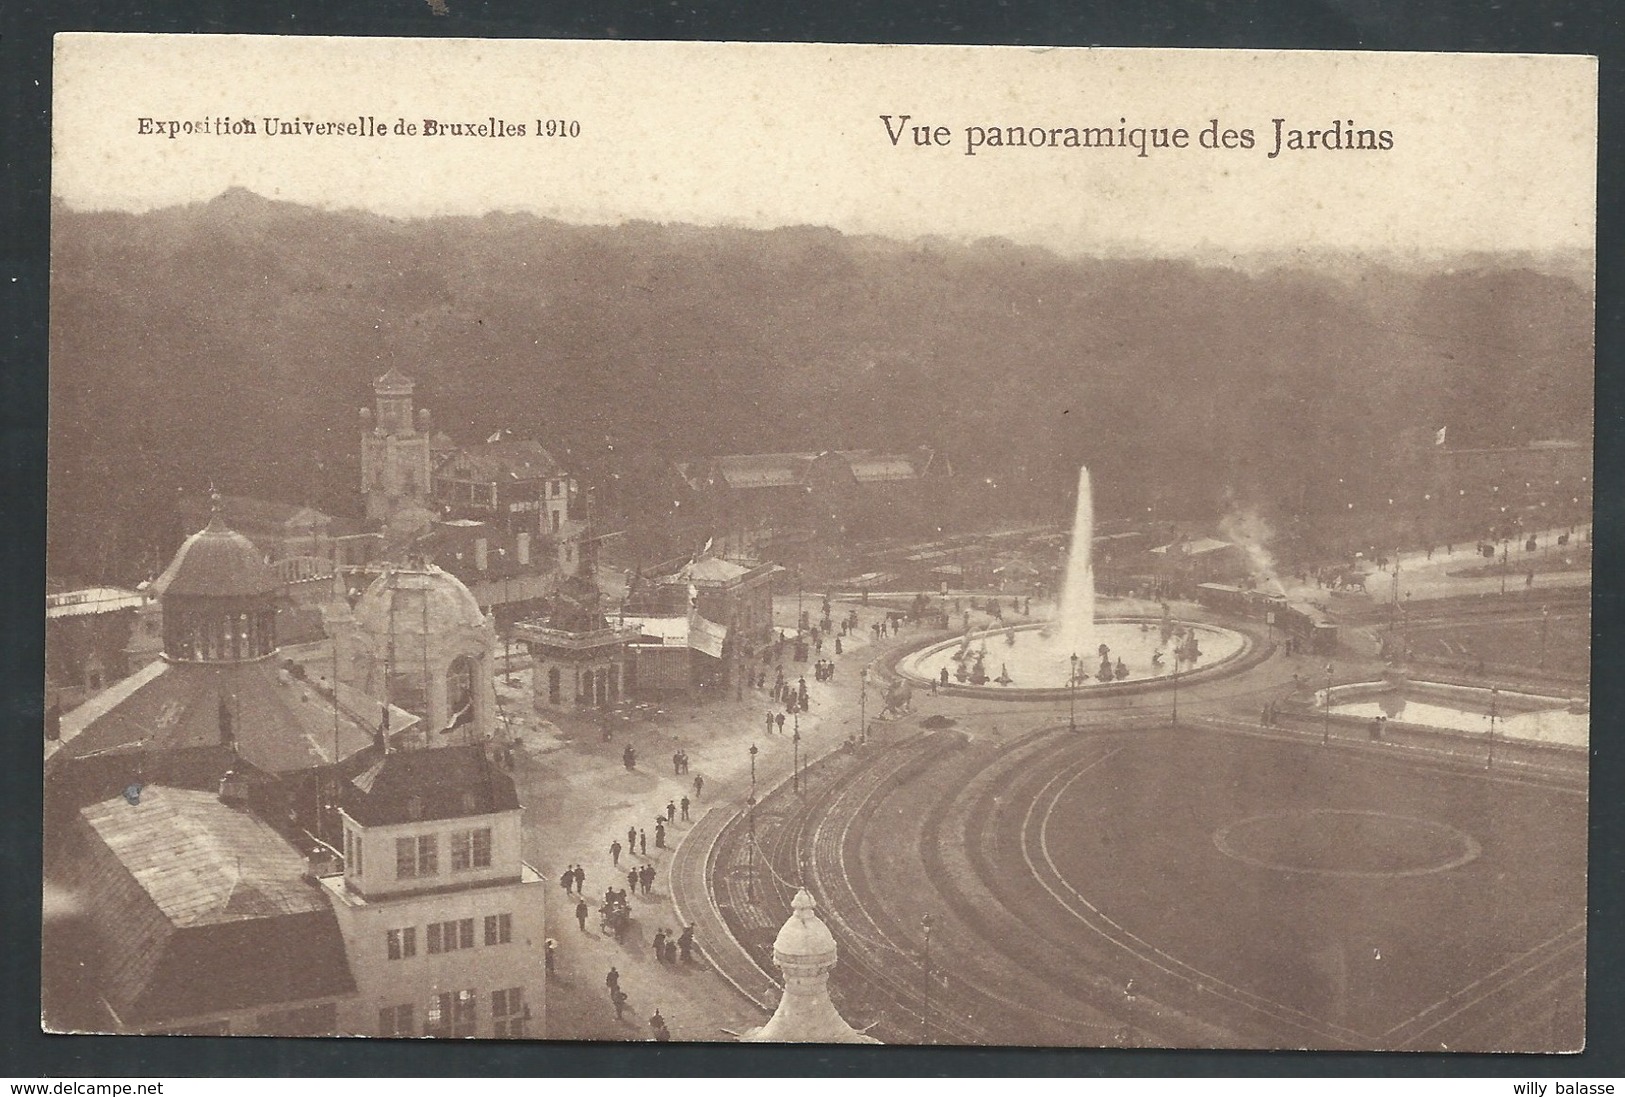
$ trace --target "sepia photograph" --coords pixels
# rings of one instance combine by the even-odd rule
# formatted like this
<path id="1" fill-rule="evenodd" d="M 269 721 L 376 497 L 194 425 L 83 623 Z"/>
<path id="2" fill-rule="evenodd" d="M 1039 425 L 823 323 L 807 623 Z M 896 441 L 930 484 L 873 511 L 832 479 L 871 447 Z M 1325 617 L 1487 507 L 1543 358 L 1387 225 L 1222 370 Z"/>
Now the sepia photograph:
<path id="1" fill-rule="evenodd" d="M 489 1040 L 1566 1053 L 1586 1048 L 1597 127 L 1596 59 L 1549 55 L 88 34 L 56 36 L 52 97 L 41 1025 L 49 1033 Z"/>

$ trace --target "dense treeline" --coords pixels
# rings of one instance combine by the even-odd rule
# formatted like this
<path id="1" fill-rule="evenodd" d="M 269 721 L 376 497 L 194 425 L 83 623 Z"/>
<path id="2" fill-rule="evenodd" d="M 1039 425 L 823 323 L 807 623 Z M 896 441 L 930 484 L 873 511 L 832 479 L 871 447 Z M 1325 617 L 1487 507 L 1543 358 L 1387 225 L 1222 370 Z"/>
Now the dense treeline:
<path id="1" fill-rule="evenodd" d="M 962 520 L 1002 515 L 1061 516 L 1081 462 L 1094 467 L 1098 507 L 1109 513 L 1199 514 L 1239 500 L 1271 513 L 1305 513 L 1404 490 L 1418 451 L 1446 424 L 1453 444 L 1496 444 L 1589 433 L 1591 410 L 1591 289 L 1562 273 L 1479 260 L 1446 265 L 1243 270 L 1163 260 L 1079 259 L 1006 243 L 896 242 L 804 227 L 767 231 L 644 224 L 585 228 L 519 215 L 396 221 L 365 213 L 320 211 L 232 191 L 209 203 L 139 214 L 55 211 L 51 407 L 52 572 L 67 579 L 131 579 L 174 546 L 168 518 L 175 491 L 206 486 L 356 513 L 358 408 L 370 399 L 369 380 L 394 365 L 415 377 L 439 428 L 468 441 L 505 427 L 566 454 L 607 504 L 636 512 L 656 504 L 663 461 L 726 452 L 931 444 L 949 453 L 966 482 Z"/>

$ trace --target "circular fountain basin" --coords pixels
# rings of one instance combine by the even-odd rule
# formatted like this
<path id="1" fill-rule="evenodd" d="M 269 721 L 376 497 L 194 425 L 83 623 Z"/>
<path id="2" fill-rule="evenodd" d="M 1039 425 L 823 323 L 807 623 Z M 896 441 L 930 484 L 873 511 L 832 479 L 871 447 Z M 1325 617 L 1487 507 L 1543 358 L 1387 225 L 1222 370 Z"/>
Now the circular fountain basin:
<path id="1" fill-rule="evenodd" d="M 1069 692 L 1073 653 L 1058 636 L 1048 635 L 1051 625 L 1041 622 L 972 632 L 968 648 L 962 638 L 932 644 L 901 657 L 895 667 L 900 674 L 917 682 L 941 681 L 942 669 L 948 670 L 948 688 L 970 690 L 982 695 L 1021 697 Z M 1077 651 L 1080 678 L 1075 688 L 1080 693 L 1170 681 L 1174 676 L 1173 640 L 1164 640 L 1161 621 L 1153 618 L 1121 618 L 1096 621 L 1085 650 Z M 1246 634 L 1206 623 L 1174 620 L 1173 626 L 1195 632 L 1199 654 L 1194 661 L 1182 660 L 1177 670 L 1181 678 L 1239 659 L 1252 645 Z M 1102 680 L 1099 646 L 1104 643 L 1114 672 L 1120 658 L 1128 672 L 1126 677 Z M 979 655 L 986 680 L 978 682 L 971 677 Z"/>

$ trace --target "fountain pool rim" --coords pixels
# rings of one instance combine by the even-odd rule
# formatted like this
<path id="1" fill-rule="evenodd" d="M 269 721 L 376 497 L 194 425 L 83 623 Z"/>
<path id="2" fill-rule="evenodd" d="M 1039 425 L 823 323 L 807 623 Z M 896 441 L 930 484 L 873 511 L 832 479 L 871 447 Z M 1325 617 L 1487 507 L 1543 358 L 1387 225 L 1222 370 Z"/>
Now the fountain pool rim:
<path id="1" fill-rule="evenodd" d="M 1110 682 L 1089 682 L 1070 687 L 1064 685 L 1033 687 L 966 684 L 955 681 L 937 687 L 942 694 L 1014 701 L 1050 700 L 1130 694 L 1174 689 L 1174 675 L 1170 673 L 1153 677 L 1142 677 Z M 1242 645 L 1232 654 L 1178 675 L 1178 682 L 1187 684 L 1238 673 L 1253 666 L 1274 647 L 1261 641 L 1250 628 L 1232 624 L 1219 625 L 1211 621 L 1175 618 L 1172 623 L 1237 636 Z M 960 645 L 964 637 L 958 635 L 912 647 L 887 660 L 896 674 L 918 686 L 931 686 L 932 678 L 916 669 L 921 660 L 937 652 Z M 1048 620 L 982 629 L 971 633 L 971 640 L 1001 638 L 1012 629 L 1017 632 L 1037 631 L 1054 624 Z M 1160 625 L 1162 618 L 1154 615 L 1126 614 L 1098 617 L 1097 624 Z"/>

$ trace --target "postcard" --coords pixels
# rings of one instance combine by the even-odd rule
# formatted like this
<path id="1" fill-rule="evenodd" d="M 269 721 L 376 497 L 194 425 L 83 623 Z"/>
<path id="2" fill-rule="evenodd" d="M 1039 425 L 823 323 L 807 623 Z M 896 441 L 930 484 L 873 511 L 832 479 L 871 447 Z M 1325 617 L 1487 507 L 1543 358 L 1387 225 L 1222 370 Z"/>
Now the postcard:
<path id="1" fill-rule="evenodd" d="M 1571 56 L 776 44 L 61 34 L 54 63 L 43 1023 L 52 1032 L 504 1039 L 1522 1052 L 1584 1048 L 1598 64 Z"/>

